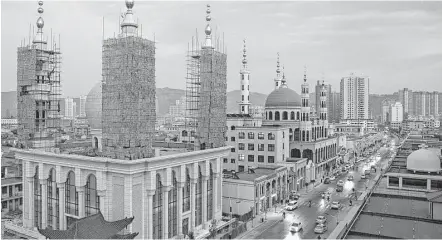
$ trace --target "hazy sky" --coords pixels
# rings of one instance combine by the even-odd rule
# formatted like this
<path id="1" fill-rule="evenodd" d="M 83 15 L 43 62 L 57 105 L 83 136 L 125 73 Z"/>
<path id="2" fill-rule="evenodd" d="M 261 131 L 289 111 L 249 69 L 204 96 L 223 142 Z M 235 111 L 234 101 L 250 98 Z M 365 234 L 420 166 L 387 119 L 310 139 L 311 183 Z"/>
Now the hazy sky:
<path id="1" fill-rule="evenodd" d="M 227 2 L 210 2 L 212 9 L 212 28 L 224 33 L 228 56 L 228 90 L 239 89 L 239 71 L 241 66 L 242 40 L 246 38 L 248 51 L 249 69 L 251 73 L 251 90 L 267 94 L 272 90 L 276 67 L 276 53 L 280 52 L 281 64 L 285 65 L 285 73 L 289 86 L 299 93 L 305 63 L 308 70 L 308 77 L 311 87 L 324 75 L 326 81 L 332 84 L 332 89 L 339 90 L 340 78 L 352 72 L 363 73 L 371 78 L 370 93 L 392 93 L 405 86 L 414 90 L 442 91 L 442 2 L 234 2 Z M 61 35 L 61 47 L 63 55 L 62 76 L 63 96 L 73 96 L 87 94 L 94 84 L 101 80 L 101 60 L 102 18 L 105 18 L 105 37 L 112 37 L 117 30 L 120 13 L 126 10 L 122 0 L 109 2 L 99 1 L 44 1 L 44 33 L 48 36 L 51 32 Z M 167 2 L 135 1 L 134 15 L 143 26 L 143 35 L 152 40 L 155 34 L 157 43 L 156 65 L 157 87 L 185 88 L 186 63 L 185 59 L 188 43 L 198 28 L 200 42 L 204 37 L 206 2 Z M 22 40 L 28 36 L 30 23 L 34 26 L 38 17 L 36 1 L 1 1 L 1 65 L 2 91 L 16 90 L 16 78 L 17 48 Z"/>

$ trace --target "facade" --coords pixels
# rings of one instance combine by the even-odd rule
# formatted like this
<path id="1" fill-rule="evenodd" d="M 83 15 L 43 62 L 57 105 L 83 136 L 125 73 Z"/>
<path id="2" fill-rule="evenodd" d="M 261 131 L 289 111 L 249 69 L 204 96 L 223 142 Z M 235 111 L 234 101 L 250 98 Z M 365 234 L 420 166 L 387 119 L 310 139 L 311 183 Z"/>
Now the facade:
<path id="1" fill-rule="evenodd" d="M 409 88 L 399 89 L 399 101 L 403 106 L 404 110 L 404 114 L 409 115 L 414 115 L 413 93 L 412 90 L 407 89 Z"/>
<path id="2" fill-rule="evenodd" d="M 80 98 L 79 115 L 81 117 L 86 117 L 86 111 L 85 109 L 87 97 L 83 95 L 84 96 L 80 96 Z"/>
<path id="3" fill-rule="evenodd" d="M 255 216 L 271 210 L 273 206 L 280 203 L 283 200 L 287 199 L 288 195 L 288 171 L 286 167 L 282 166 L 268 165 L 264 164 L 243 172 L 223 172 L 222 197 L 222 211 L 224 214 L 243 215 L 252 211 Z"/>
<path id="4" fill-rule="evenodd" d="M 41 148 L 51 152 L 57 146 L 60 140 L 60 73 L 60 49 L 56 48 L 55 41 L 51 41 L 54 45 L 49 45 L 43 34 L 44 21 L 42 17 L 43 10 L 42 6 L 43 2 L 39 1 L 38 13 L 41 14 L 36 23 L 37 27 L 37 32 L 31 44 L 17 49 L 17 113 L 19 141 L 23 147 Z"/>
<path id="5" fill-rule="evenodd" d="M 369 77 L 360 76 L 356 76 L 352 73 L 349 77 L 343 77 L 340 82 L 341 106 L 341 120 L 352 119 L 369 119 Z"/>
<path id="6" fill-rule="evenodd" d="M 115 38 L 110 38 L 103 41 L 102 68 L 103 75 L 102 94 L 102 113 L 103 155 L 112 158 L 131 160 L 155 156 L 152 150 L 152 141 L 156 123 L 155 102 L 156 91 L 155 82 L 155 43 L 138 35 L 138 24 L 135 22 L 132 11 L 133 3 L 127 2 L 127 11 L 124 19 L 121 25 L 121 33 Z"/>
<path id="7" fill-rule="evenodd" d="M 332 92 L 331 89 L 331 84 L 324 84 L 325 89 L 327 96 L 327 107 L 328 105 L 327 113 L 329 117 L 328 118 L 329 123 L 331 123 L 334 119 L 332 118 L 333 114 L 332 110 L 333 110 L 332 104 L 333 98 Z M 320 101 L 321 103 L 320 97 L 322 86 L 322 85 L 321 81 L 318 80 L 316 85 L 315 86 L 315 104 L 314 106 L 316 110 L 319 109 L 320 109 Z"/>
<path id="8" fill-rule="evenodd" d="M 393 123 L 398 124 L 398 123 L 402 123 L 403 119 L 403 107 L 401 103 L 400 102 L 396 102 L 395 104 L 390 105 L 390 111 L 389 109 L 390 115 L 390 120 L 389 122 L 393 124 Z"/>
<path id="9" fill-rule="evenodd" d="M 14 153 L 9 151 L 9 149 L 2 149 L 1 177 L 2 195 L 1 199 L 2 201 L 2 218 L 7 212 L 18 210 L 22 210 L 23 201 L 22 176 L 22 167 L 21 162 L 15 159 Z"/>
<path id="10" fill-rule="evenodd" d="M 329 123 L 339 123 L 340 121 L 341 106 L 340 99 L 340 93 L 338 92 L 331 92 L 331 95 L 330 93 L 329 97 L 330 100 L 328 105 L 329 113 Z"/>
<path id="11" fill-rule="evenodd" d="M 346 120 L 341 120 L 340 124 L 342 124 L 352 126 L 362 126 L 365 130 L 366 131 L 370 131 L 374 130 L 375 126 L 374 121 L 373 119 L 348 119 Z"/>
<path id="12" fill-rule="evenodd" d="M 73 119 L 75 117 L 74 112 L 74 105 L 75 103 L 73 98 L 67 97 L 64 102 L 65 102 L 65 110 L 64 117 L 69 119 Z"/>

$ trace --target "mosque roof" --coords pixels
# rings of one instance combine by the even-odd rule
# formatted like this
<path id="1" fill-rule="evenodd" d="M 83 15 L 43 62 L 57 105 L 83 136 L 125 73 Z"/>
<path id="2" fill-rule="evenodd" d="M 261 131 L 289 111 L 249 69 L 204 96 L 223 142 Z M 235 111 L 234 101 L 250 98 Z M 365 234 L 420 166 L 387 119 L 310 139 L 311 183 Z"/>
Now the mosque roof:
<path id="1" fill-rule="evenodd" d="M 266 100 L 265 107 L 300 107 L 301 105 L 301 99 L 300 95 L 293 90 L 287 87 L 280 87 L 269 94 Z"/>

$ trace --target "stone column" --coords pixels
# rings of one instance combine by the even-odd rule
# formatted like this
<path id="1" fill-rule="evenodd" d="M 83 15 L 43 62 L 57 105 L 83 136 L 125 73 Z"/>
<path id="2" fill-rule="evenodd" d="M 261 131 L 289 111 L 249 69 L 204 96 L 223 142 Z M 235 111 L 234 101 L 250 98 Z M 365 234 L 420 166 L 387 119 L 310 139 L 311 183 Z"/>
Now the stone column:
<path id="1" fill-rule="evenodd" d="M 191 203 L 190 211 L 191 209 L 190 227 L 190 231 L 192 231 L 193 232 L 195 228 L 195 220 L 196 214 L 195 216 L 196 206 L 196 186 L 198 179 L 195 179 L 191 178 L 191 190 L 190 194 L 191 198 Z"/>
<path id="2" fill-rule="evenodd" d="M 207 228 L 207 206 L 208 188 L 208 181 L 209 177 L 207 176 L 202 176 L 202 215 L 202 228 L 205 229 Z"/>
<path id="3" fill-rule="evenodd" d="M 65 183 L 57 183 L 57 186 L 59 190 L 59 224 L 60 230 L 66 230 L 65 223 Z"/>
<path id="4" fill-rule="evenodd" d="M 177 182 L 178 187 L 177 192 L 177 232 L 178 238 L 181 238 L 182 232 L 182 223 L 183 201 L 183 190 L 185 186 L 185 182 Z"/>
<path id="5" fill-rule="evenodd" d="M 85 217 L 85 188 L 84 186 L 78 187 L 77 185 L 76 190 L 78 193 L 78 197 L 79 217 L 81 218 Z"/>
<path id="6" fill-rule="evenodd" d="M 169 191 L 171 190 L 171 186 L 164 186 L 162 187 L 163 193 L 163 220 L 163 239 L 169 239 L 169 230 L 168 226 L 169 220 Z"/>
<path id="7" fill-rule="evenodd" d="M 147 222 L 144 224 L 147 224 L 147 239 L 153 239 L 153 196 L 155 195 L 155 191 L 157 190 L 147 190 Z"/>
<path id="8" fill-rule="evenodd" d="M 25 227 L 30 227 L 30 228 L 34 227 L 34 177 L 27 177 L 27 181 L 26 184 L 28 184 L 27 189 L 28 190 L 27 195 L 29 196 L 28 199 L 24 198 L 24 199 L 26 202 L 24 203 L 28 205 L 26 207 L 28 211 L 28 215 L 27 226 Z"/>
<path id="9" fill-rule="evenodd" d="M 42 229 L 45 229 L 47 226 L 47 212 L 48 214 L 47 205 L 47 179 L 40 179 L 41 189 L 41 194 L 42 210 L 40 214 L 42 214 L 41 221 L 42 219 L 42 223 L 41 225 Z"/>
<path id="10" fill-rule="evenodd" d="M 401 177 L 399 177 L 399 187 L 401 190 L 402 186 L 403 178 Z"/>
<path id="11" fill-rule="evenodd" d="M 431 179 L 427 179 L 427 190 L 431 190 Z"/>
<path id="12" fill-rule="evenodd" d="M 99 198 L 100 207 L 99 205 L 99 207 L 100 211 L 104 217 L 106 221 L 107 220 L 110 220 L 108 219 L 107 210 L 107 203 L 106 194 L 106 190 L 97 190 L 97 194 Z"/>
<path id="13" fill-rule="evenodd" d="M 213 178 L 214 176 L 213 183 L 213 211 L 212 215 L 214 219 L 215 218 L 218 207 L 217 202 L 218 204 L 218 198 L 222 198 L 222 196 L 218 196 L 218 185 L 219 173 L 213 173 Z"/>

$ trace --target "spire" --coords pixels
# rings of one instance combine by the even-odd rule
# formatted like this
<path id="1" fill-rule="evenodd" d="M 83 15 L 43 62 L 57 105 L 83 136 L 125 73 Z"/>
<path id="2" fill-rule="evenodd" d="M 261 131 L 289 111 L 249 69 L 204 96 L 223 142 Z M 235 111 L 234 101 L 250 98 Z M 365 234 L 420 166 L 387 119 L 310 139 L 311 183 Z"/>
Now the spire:
<path id="1" fill-rule="evenodd" d="M 120 26 L 121 26 L 122 34 L 124 36 L 135 36 L 137 32 L 138 25 L 134 20 L 132 8 L 134 7 L 134 0 L 126 0 L 125 2 L 127 10 L 126 13 L 123 14 L 124 19 Z"/>
<path id="2" fill-rule="evenodd" d="M 307 82 L 307 77 L 306 73 L 307 69 L 305 64 L 304 69 L 304 82 Z"/>
<path id="3" fill-rule="evenodd" d="M 247 56 L 246 45 L 246 41 L 244 38 L 243 43 L 244 43 L 243 52 L 243 59 L 242 61 L 243 65 L 243 69 L 246 70 L 247 68 Z"/>
<path id="4" fill-rule="evenodd" d="M 38 10 L 37 10 L 40 15 L 36 22 L 37 28 L 37 32 L 34 38 L 33 42 L 34 44 L 39 43 L 45 44 L 47 43 L 43 38 L 43 33 L 44 21 L 42 17 L 44 10 L 42 7 L 43 5 L 43 1 L 39 1 L 38 3 L 39 7 Z"/>
<path id="5" fill-rule="evenodd" d="M 279 55 L 279 51 L 277 54 L 277 70 L 276 71 L 278 79 L 280 76 L 280 64 Z"/>
<path id="6" fill-rule="evenodd" d="M 210 14 L 211 13 L 210 6 L 211 5 L 207 4 L 207 7 L 206 14 L 207 12 L 206 19 L 207 24 L 205 30 L 206 38 L 204 47 L 209 48 L 213 48 L 211 40 L 211 34 L 212 30 L 210 26 L 211 17 Z"/>

